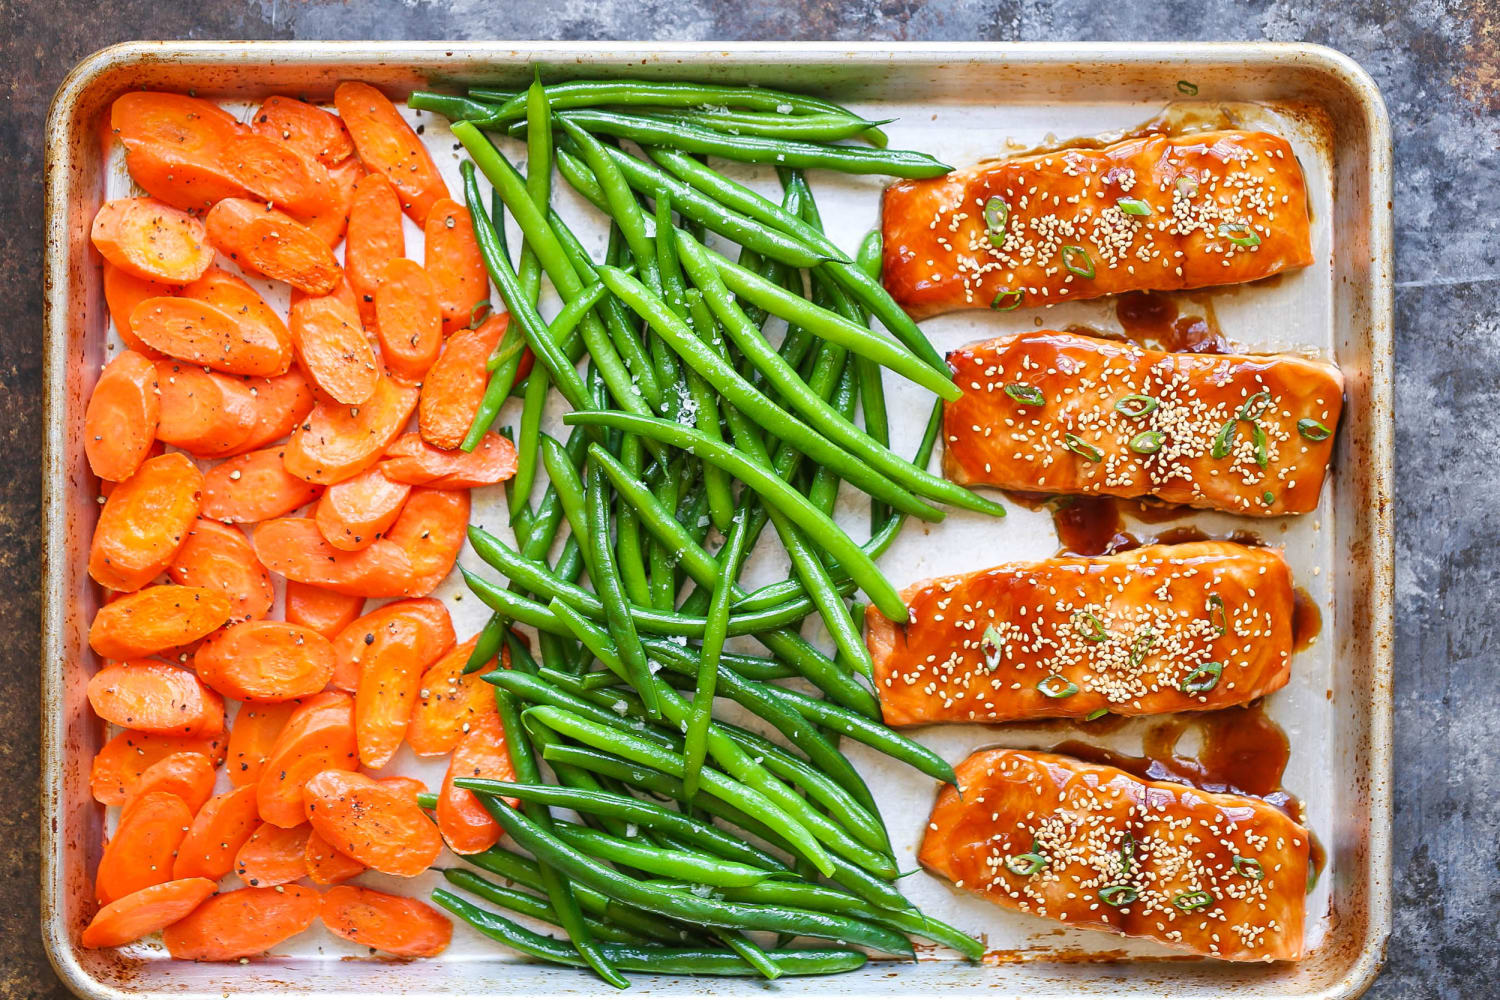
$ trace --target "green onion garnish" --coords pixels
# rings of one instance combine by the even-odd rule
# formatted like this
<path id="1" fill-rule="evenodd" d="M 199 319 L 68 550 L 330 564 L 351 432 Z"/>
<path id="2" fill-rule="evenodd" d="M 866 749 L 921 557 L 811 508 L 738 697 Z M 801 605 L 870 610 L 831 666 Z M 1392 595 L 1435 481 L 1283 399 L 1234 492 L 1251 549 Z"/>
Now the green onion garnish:
<path id="1" fill-rule="evenodd" d="M 1063 246 L 1061 251 L 1064 265 L 1068 271 L 1078 276 L 1091 279 L 1095 277 L 1095 269 L 1092 261 L 1087 251 L 1082 247 L 1074 245 Z"/>
<path id="2" fill-rule="evenodd" d="M 1112 885 L 1100 890 L 1099 897 L 1105 904 L 1114 907 L 1120 907 L 1136 901 L 1139 896 L 1139 891 L 1136 887 L 1127 885 Z"/>
<path id="3" fill-rule="evenodd" d="M 1130 666 L 1135 667 L 1140 665 L 1145 659 L 1149 652 L 1155 645 L 1157 637 L 1154 632 L 1148 629 L 1133 642 L 1129 657 Z"/>
<path id="4" fill-rule="evenodd" d="M 1316 419 L 1308 418 L 1298 420 L 1297 427 L 1298 432 L 1305 438 L 1312 441 L 1324 441 L 1333 433 L 1326 425 Z"/>
<path id="5" fill-rule="evenodd" d="M 1126 417 L 1135 418 L 1147 415 L 1157 409 L 1160 404 L 1158 400 L 1148 395 L 1140 394 L 1130 394 L 1119 399 L 1114 405 L 1114 409 Z"/>
<path id="6" fill-rule="evenodd" d="M 491 302 L 487 299 L 475 303 L 471 308 L 469 327 L 471 329 L 475 329 L 483 323 L 488 317 L 492 309 Z"/>
<path id="7" fill-rule="evenodd" d="M 1064 448 L 1077 454 L 1091 462 L 1100 462 L 1104 454 L 1096 448 L 1090 445 L 1078 436 L 1072 433 L 1065 433 L 1064 438 Z"/>
<path id="8" fill-rule="evenodd" d="M 1251 247 L 1258 246 L 1261 242 L 1261 236 L 1246 223 L 1221 223 L 1218 228 L 1218 234 L 1227 238 L 1235 245 L 1243 247 Z"/>
<path id="9" fill-rule="evenodd" d="M 1129 443 L 1131 450 L 1144 455 L 1154 454 L 1161 449 L 1163 442 L 1163 434 L 1158 431 L 1153 430 L 1142 432 L 1134 436 Z"/>
<path id="10" fill-rule="evenodd" d="M 981 648 L 986 664 L 990 670 L 996 669 L 1000 662 L 1002 647 L 1002 638 L 998 630 L 993 624 L 986 628 L 982 638 Z"/>
<path id="11" fill-rule="evenodd" d="M 1238 415 L 1239 419 L 1252 421 L 1258 419 L 1265 411 L 1272 401 L 1272 397 L 1269 391 L 1261 390 L 1246 399 L 1239 411 Z"/>
<path id="12" fill-rule="evenodd" d="M 1275 500 L 1275 496 L 1273 492 L 1269 490 L 1263 491 L 1262 498 L 1263 502 L 1267 505 L 1273 504 Z"/>
<path id="13" fill-rule="evenodd" d="M 1022 404 L 1037 407 L 1045 405 L 1046 399 L 1040 389 L 1028 383 L 1017 382 L 1004 385 L 1004 392 L 1012 399 Z"/>
<path id="14" fill-rule="evenodd" d="M 1084 640 L 1091 642 L 1098 642 L 1105 641 L 1108 637 L 1108 633 L 1103 622 L 1091 612 L 1085 611 L 1079 611 L 1074 617 L 1072 622 L 1074 630 L 1078 632 Z M 1081 628 L 1079 622 L 1080 618 L 1088 628 L 1086 632 Z"/>
<path id="15" fill-rule="evenodd" d="M 1126 832 L 1122 838 L 1120 852 L 1123 871 L 1128 872 L 1132 870 L 1134 866 L 1136 850 L 1136 840 L 1132 833 Z"/>
<path id="16" fill-rule="evenodd" d="M 1085 716 L 1084 721 L 1089 722 L 1094 721 L 1109 714 L 1107 708 L 1099 708 Z"/>
<path id="17" fill-rule="evenodd" d="M 1016 309 L 1022 302 L 1024 295 L 1023 291 L 1019 289 L 1012 290 L 1004 289 L 997 293 L 991 303 L 990 308 L 997 311 L 1010 311 Z"/>
<path id="18" fill-rule="evenodd" d="M 1216 637 L 1222 637 L 1227 634 L 1228 629 L 1226 605 L 1221 596 L 1213 593 L 1208 599 L 1209 614 L 1211 622 L 1216 631 Z"/>
<path id="19" fill-rule="evenodd" d="M 1003 197 L 995 195 L 989 198 L 984 205 L 982 214 L 986 224 L 986 233 L 992 246 L 999 248 L 1003 246 L 1010 213 L 1010 207 Z"/>
<path id="20" fill-rule="evenodd" d="M 1041 870 L 1048 865 L 1047 859 L 1044 855 L 1034 852 L 1022 854 L 1008 857 L 1005 862 L 1006 867 L 1013 873 L 1022 876 L 1029 876 Z"/>
<path id="21" fill-rule="evenodd" d="M 1196 179 L 1187 175 L 1180 175 L 1174 183 L 1174 189 L 1175 193 L 1189 199 L 1195 196 L 1199 190 L 1199 186 Z"/>
<path id="22" fill-rule="evenodd" d="M 1223 426 L 1213 440 L 1210 452 L 1211 457 L 1222 460 L 1230 454 L 1237 432 L 1237 419 L 1231 418 Z"/>
<path id="23" fill-rule="evenodd" d="M 1197 85 L 1185 80 L 1179 80 L 1176 85 L 1179 92 L 1189 96 L 1196 96 L 1199 91 Z"/>
<path id="24" fill-rule="evenodd" d="M 1201 665 L 1186 675 L 1180 685 L 1180 690 L 1188 694 L 1203 694 L 1215 688 L 1222 675 L 1223 667 L 1220 662 L 1215 661 Z"/>
<path id="25" fill-rule="evenodd" d="M 1151 206 L 1141 199 L 1121 197 L 1115 203 L 1122 213 L 1135 216 L 1148 216 L 1152 214 Z"/>
<path id="26" fill-rule="evenodd" d="M 1173 904 L 1183 911 L 1188 912 L 1206 907 L 1216 902 L 1216 897 L 1204 890 L 1180 893 L 1172 899 Z"/>
<path id="27" fill-rule="evenodd" d="M 1258 860 L 1237 855 L 1233 857 L 1232 867 L 1236 873 L 1256 881 L 1264 880 L 1265 874 L 1263 866 Z"/>
<path id="28" fill-rule="evenodd" d="M 1049 698 L 1058 699 L 1066 698 L 1078 693 L 1079 687 L 1061 674 L 1054 674 L 1039 682 L 1036 686 L 1039 691 Z"/>
<path id="29" fill-rule="evenodd" d="M 1267 439 L 1264 431 L 1258 423 L 1251 423 L 1251 430 L 1255 461 L 1262 468 L 1266 468 L 1269 463 L 1267 444 Z"/>

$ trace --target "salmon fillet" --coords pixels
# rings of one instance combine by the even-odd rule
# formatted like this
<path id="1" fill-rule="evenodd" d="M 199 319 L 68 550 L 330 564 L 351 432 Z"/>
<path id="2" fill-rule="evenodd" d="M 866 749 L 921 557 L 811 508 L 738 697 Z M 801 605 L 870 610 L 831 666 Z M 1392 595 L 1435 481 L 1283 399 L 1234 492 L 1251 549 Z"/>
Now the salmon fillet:
<path id="1" fill-rule="evenodd" d="M 919 582 L 902 591 L 911 619 L 901 627 L 872 607 L 866 610 L 866 634 L 884 721 L 893 727 L 935 723 L 1005 722 L 1041 718 L 1083 718 L 1102 712 L 1137 715 L 1221 708 L 1245 703 L 1283 687 L 1288 680 L 1293 644 L 1294 595 L 1290 570 L 1280 551 L 1226 542 L 1150 546 L 1103 557 L 1063 557 L 1015 564 Z"/>
<path id="2" fill-rule="evenodd" d="M 923 867 L 1003 907 L 1077 926 L 1151 939 L 1172 948 L 1229 961 L 1294 961 L 1301 958 L 1310 838 L 1307 831 L 1274 807 L 1256 798 L 1206 792 L 1171 782 L 1144 781 L 1118 769 L 1036 751 L 996 749 L 976 753 L 957 766 L 958 790 L 946 785 L 938 796 L 918 857 Z"/>
<path id="3" fill-rule="evenodd" d="M 934 179 L 899 182 L 886 190 L 883 203 L 883 281 L 892 295 L 915 319 L 966 308 L 1014 309 L 1135 290 L 1173 290 L 1245 282 L 1312 263 L 1305 180 L 1288 141 L 1269 133 L 1228 130 L 1174 136 L 1157 134 L 1128 139 L 1100 149 L 1075 148 L 987 162 Z"/>
<path id="4" fill-rule="evenodd" d="M 1259 356 L 1173 353 L 1147 349 L 1130 343 L 1049 330 L 995 338 L 951 352 L 947 360 L 964 395 L 944 407 L 944 472 L 954 482 L 1054 494 L 1101 494 L 1125 497 L 1153 496 L 1167 502 L 1264 517 L 1314 510 L 1333 450 L 1333 436 L 1342 408 L 1342 375 L 1333 364 L 1290 355 Z"/>

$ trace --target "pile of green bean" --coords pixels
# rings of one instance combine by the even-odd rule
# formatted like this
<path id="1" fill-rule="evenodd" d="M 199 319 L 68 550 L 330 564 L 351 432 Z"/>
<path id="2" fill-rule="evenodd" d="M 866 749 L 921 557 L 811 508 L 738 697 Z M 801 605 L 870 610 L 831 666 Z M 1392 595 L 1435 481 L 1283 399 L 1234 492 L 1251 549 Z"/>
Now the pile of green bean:
<path id="1" fill-rule="evenodd" d="M 476 671 L 505 650 L 511 669 L 490 672 L 517 783 L 462 778 L 528 858 L 500 846 L 467 859 L 509 886 L 464 869 L 445 872 L 451 885 L 496 906 L 561 927 L 568 940 L 543 937 L 444 888 L 433 899 L 488 936 L 545 961 L 587 967 L 618 988 L 625 972 L 766 976 L 824 974 L 860 967 L 868 952 L 910 957 L 912 935 L 979 957 L 978 941 L 917 911 L 893 885 L 900 874 L 875 799 L 838 744 L 851 738 L 949 783 L 954 771 L 941 757 L 881 724 L 855 593 L 891 618 L 905 619 L 902 597 L 875 564 L 910 516 L 937 522 L 943 503 L 1000 516 L 1004 508 L 927 472 L 943 402 L 959 394 L 942 359 L 880 285 L 878 233 L 851 259 L 825 235 L 803 168 L 932 177 L 950 169 L 922 153 L 888 150 L 879 126 L 825 100 L 759 88 L 617 81 L 537 82 L 523 92 L 413 93 L 410 106 L 447 115 L 466 152 L 464 191 L 483 258 L 512 322 L 490 360 L 490 383 L 465 447 L 475 447 L 513 394 L 522 399 L 508 509 L 515 545 L 475 525 L 470 544 L 504 582 L 464 571 L 469 587 L 493 612 L 468 664 Z M 920 448 L 909 460 L 891 451 L 882 377 L 888 370 L 937 396 Z M 609 219 L 608 250 L 596 262 L 551 204 L 554 171 Z M 769 524 L 787 553 L 792 575 L 752 591 L 739 585 L 740 572 Z M 708 166 L 708 156 L 776 165 L 784 193 L 773 201 Z M 858 543 L 832 517 L 843 483 L 870 497 L 870 538 Z M 713 716 L 716 698 L 734 702 L 780 733 L 785 746 Z M 554 387 L 568 403 L 566 441 L 541 433 L 543 410 Z M 496 132 L 525 139 L 527 174 L 523 177 L 489 137 Z M 815 615 L 828 629 L 832 656 L 803 638 L 800 626 Z M 536 308 L 544 276 L 565 304 L 550 322 Z M 767 656 L 726 651 L 729 636 L 753 636 Z M 514 264 L 504 236 L 507 213 L 525 238 Z M 802 936 L 836 941 L 837 949 L 788 949 Z M 733 261 L 709 247 L 709 232 L 739 247 Z M 791 676 L 810 682 L 821 698 L 771 682 Z M 763 331 L 776 317 L 788 324 L 778 346 Z M 516 624 L 537 630 L 536 650 L 520 639 Z M 537 360 L 518 386 L 523 347 Z M 751 939 L 753 931 L 775 933 L 775 947 Z M 494 188 L 487 208 L 477 175 Z M 552 815 L 570 809 L 582 824 Z"/>

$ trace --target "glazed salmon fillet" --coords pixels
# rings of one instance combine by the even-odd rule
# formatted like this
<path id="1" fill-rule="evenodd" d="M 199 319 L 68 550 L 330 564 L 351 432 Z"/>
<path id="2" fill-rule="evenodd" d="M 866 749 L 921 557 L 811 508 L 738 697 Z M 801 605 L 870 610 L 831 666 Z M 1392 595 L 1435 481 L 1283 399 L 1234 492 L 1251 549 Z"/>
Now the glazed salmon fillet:
<path id="1" fill-rule="evenodd" d="M 1072 925 L 1151 939 L 1169 947 L 1227 961 L 1294 961 L 1301 958 L 1310 839 L 1306 830 L 1270 804 L 1252 797 L 1207 792 L 1176 783 L 1141 780 L 1124 771 L 1049 753 L 995 748 L 972 755 L 956 767 L 958 787 L 945 786 L 937 798 L 918 857 L 923 867 L 1001 906 Z"/>
<path id="2" fill-rule="evenodd" d="M 1261 356 L 1162 352 L 1124 342 L 1050 330 L 995 338 L 951 352 L 947 360 L 964 395 L 944 408 L 944 472 L 954 482 L 1052 494 L 1100 494 L 1124 497 L 1154 497 L 1166 502 L 1264 517 L 1301 513 L 1315 509 L 1331 456 L 1342 403 L 1342 375 L 1334 364 L 1292 355 Z"/>
<path id="3" fill-rule="evenodd" d="M 899 626 L 872 607 L 866 610 L 866 634 L 884 721 L 893 727 L 938 723 L 1006 722 L 1042 718 L 1090 718 L 1097 714 L 1142 715 L 1238 706 L 1286 685 L 1294 642 L 1294 590 L 1287 562 L 1277 550 L 1219 541 L 1148 546 L 1112 555 L 1011 563 L 980 571 L 922 581 L 902 590 L 911 621 Z"/>
<path id="4" fill-rule="evenodd" d="M 1135 290 L 1177 290 L 1250 281 L 1312 263 L 1305 180 L 1288 141 L 1269 133 L 1228 130 L 1179 135 L 1154 134 L 1131 138 L 1100 149 L 1073 148 L 984 163 L 934 179 L 899 182 L 886 190 L 883 205 L 883 280 L 892 297 L 916 319 L 967 308 L 1015 309 Z"/>

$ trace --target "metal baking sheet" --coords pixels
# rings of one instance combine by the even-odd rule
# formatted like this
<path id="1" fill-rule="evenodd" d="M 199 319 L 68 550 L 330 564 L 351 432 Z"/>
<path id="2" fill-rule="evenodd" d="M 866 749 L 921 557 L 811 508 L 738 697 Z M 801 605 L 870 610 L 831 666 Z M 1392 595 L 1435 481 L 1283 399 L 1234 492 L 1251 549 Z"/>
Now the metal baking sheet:
<path id="1" fill-rule="evenodd" d="M 107 140 L 107 104 L 122 91 L 140 88 L 191 90 L 239 109 L 274 91 L 326 100 L 339 79 L 366 79 L 398 98 L 417 86 L 523 85 L 534 61 L 553 74 L 723 80 L 812 91 L 889 119 L 893 145 L 925 149 L 957 165 L 1041 142 L 1131 127 L 1184 97 L 1177 81 L 1191 81 L 1199 110 L 1229 113 L 1289 136 L 1308 175 L 1316 264 L 1305 271 L 1252 286 L 1195 295 L 1185 313 L 1211 305 L 1225 334 L 1250 351 L 1307 350 L 1338 360 L 1348 379 L 1347 406 L 1333 473 L 1317 513 L 1251 525 L 1267 542 L 1286 545 L 1298 583 L 1314 596 L 1325 622 L 1318 642 L 1295 658 L 1291 683 L 1267 707 L 1293 745 L 1285 785 L 1307 802 L 1309 824 L 1329 851 L 1328 869 L 1309 901 L 1308 958 L 1297 965 L 1237 966 L 1174 955 L 1153 944 L 1067 928 L 1000 910 L 919 872 L 900 887 L 925 910 L 984 936 L 992 956 L 977 967 L 935 950 L 914 965 L 876 961 L 860 972 L 823 979 L 762 982 L 634 976 L 636 991 L 664 996 L 797 991 L 810 995 L 915 995 L 941 991 L 1041 997 L 1096 995 L 1212 997 L 1245 990 L 1267 997 L 1356 996 L 1377 971 L 1389 925 L 1392 401 L 1389 135 L 1383 106 L 1371 79 L 1345 57 L 1315 46 L 1256 44 L 990 44 L 956 45 L 521 43 L 170 43 L 117 45 L 82 62 L 60 89 L 48 121 L 44 650 L 43 932 L 57 971 L 82 996 L 354 996 L 379 992 L 418 996 L 608 994 L 586 974 L 526 963 L 461 927 L 441 959 L 416 963 L 382 962 L 316 928 L 247 964 L 199 965 L 171 961 L 157 944 L 103 953 L 78 948 L 77 936 L 91 913 L 91 877 L 110 818 L 88 795 L 88 763 L 107 733 L 89 711 L 83 689 L 96 664 L 84 637 L 98 599 L 86 573 L 87 542 L 99 507 L 80 441 L 84 405 L 112 337 L 87 230 L 100 202 L 129 192 L 129 182 Z M 941 526 L 911 525 L 882 562 L 894 582 L 1052 554 L 1057 544 L 1047 514 L 1014 507 L 1003 523 L 953 511 Z M 909 869 L 935 787 L 915 773 L 855 747 L 850 751 L 881 803 L 904 869 Z M 1028 327 L 1116 326 L 1107 301 L 1029 312 L 952 314 L 923 324 L 940 349 Z M 877 219 L 880 179 L 818 175 L 812 180 L 833 237 L 850 248 Z M 956 763 L 974 749 L 998 744 L 1044 747 L 1075 734 L 1070 730 L 962 726 L 919 729 L 916 736 Z M 931 398 L 888 378 L 895 446 L 913 449 Z M 479 628 L 485 612 L 452 578 L 440 588 L 462 636 Z M 426 115 L 425 138 L 455 191 L 459 157 L 442 121 Z M 475 522 L 499 528 L 503 498 L 496 490 L 475 492 Z M 1212 533 L 1245 526 L 1240 519 L 1201 512 L 1185 519 Z M 1100 742 L 1132 750 L 1148 722 L 1109 732 Z M 393 767 L 436 783 L 441 772 L 404 754 Z M 749 568 L 757 582 L 785 574 L 774 551 Z M 564 189 L 559 210 L 572 221 L 592 214 Z M 775 184 L 770 171 L 745 170 L 738 176 L 767 191 Z M 408 253 L 420 250 L 420 233 L 408 224 Z M 603 230 L 584 225 L 597 248 Z"/>

